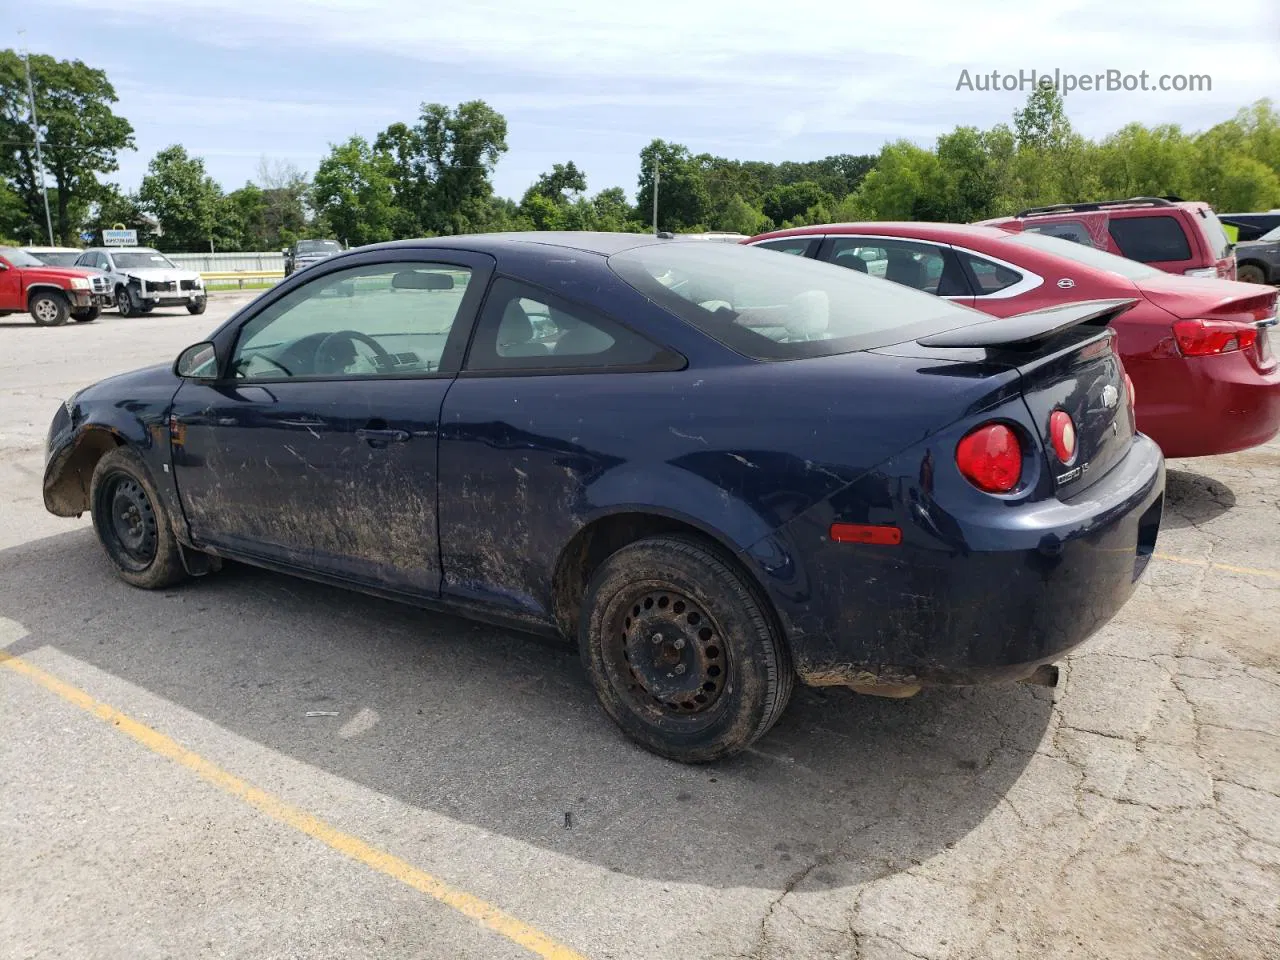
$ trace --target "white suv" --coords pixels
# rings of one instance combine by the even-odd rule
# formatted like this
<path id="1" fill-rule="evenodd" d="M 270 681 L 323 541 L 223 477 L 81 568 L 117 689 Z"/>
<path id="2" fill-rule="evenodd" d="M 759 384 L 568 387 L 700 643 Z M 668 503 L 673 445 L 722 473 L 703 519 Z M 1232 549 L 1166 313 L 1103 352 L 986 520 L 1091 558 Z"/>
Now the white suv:
<path id="1" fill-rule="evenodd" d="M 107 274 L 110 282 L 110 295 L 122 316 L 133 316 L 149 312 L 157 306 L 185 306 L 190 314 L 201 314 L 206 310 L 207 296 L 203 280 L 198 272 L 180 268 L 161 253 L 151 248 L 112 248 L 89 248 L 80 257 L 76 265 L 102 271 Z"/>

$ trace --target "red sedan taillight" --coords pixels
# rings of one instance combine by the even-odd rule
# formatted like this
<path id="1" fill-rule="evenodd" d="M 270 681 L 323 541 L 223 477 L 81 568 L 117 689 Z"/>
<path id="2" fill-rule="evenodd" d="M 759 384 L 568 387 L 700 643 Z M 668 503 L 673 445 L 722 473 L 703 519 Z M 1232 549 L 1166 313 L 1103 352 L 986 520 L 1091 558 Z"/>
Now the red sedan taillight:
<path id="1" fill-rule="evenodd" d="M 974 429 L 964 436 L 956 448 L 956 463 L 961 473 L 978 489 L 992 493 L 1006 493 L 1014 489 L 1021 479 L 1022 463 L 1022 450 L 1017 436 L 1011 428 L 1001 423 L 989 423 Z"/>
<path id="2" fill-rule="evenodd" d="M 1202 320 L 1194 319 L 1174 321 L 1173 332 L 1180 352 L 1185 356 L 1202 356 L 1217 355 L 1246 349 L 1256 343 L 1259 332 L 1254 324 L 1220 320 Z"/>

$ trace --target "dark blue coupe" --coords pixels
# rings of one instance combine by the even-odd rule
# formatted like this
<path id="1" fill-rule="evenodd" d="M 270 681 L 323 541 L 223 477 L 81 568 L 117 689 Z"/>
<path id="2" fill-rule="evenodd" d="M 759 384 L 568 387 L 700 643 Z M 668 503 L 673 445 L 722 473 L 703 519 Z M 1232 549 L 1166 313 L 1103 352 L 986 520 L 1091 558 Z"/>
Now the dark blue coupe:
<path id="1" fill-rule="evenodd" d="M 1102 626 L 1125 602 L 1155 548 L 1165 474 L 1158 447 L 1135 431 L 1132 400 L 1107 324 L 1133 302 L 1103 300 L 997 320 L 898 284 L 763 249 L 638 235 L 542 233 L 438 238 L 361 248 L 334 257 L 280 284 L 168 364 L 105 380 L 65 401 L 49 430 L 45 506 L 60 517 L 90 512 L 107 557 L 127 583 L 159 589 L 233 559 L 528 630 L 574 636 L 603 707 L 631 738 L 670 758 L 701 762 L 734 753 L 763 735 L 784 711 L 794 680 L 901 697 L 928 685 L 1047 679 L 1051 663 Z"/>

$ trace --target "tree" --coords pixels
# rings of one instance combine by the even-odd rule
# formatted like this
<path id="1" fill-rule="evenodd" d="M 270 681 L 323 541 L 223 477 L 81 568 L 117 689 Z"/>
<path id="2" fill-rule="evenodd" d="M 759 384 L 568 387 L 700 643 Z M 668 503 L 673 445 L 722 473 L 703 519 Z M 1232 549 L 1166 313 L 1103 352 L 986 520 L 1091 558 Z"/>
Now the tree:
<path id="1" fill-rule="evenodd" d="M 118 170 L 117 152 L 134 147 L 132 125 L 111 110 L 118 97 L 103 71 L 88 67 L 81 60 L 63 61 L 39 53 L 29 58 L 44 166 L 52 183 L 50 195 L 56 239 L 62 243 L 74 243 L 83 217 L 98 187 L 98 175 Z M 0 51 L 0 139 L 7 145 L 0 153 L 0 173 L 23 200 L 30 223 L 44 225 L 45 219 L 30 121 L 28 93 L 22 58 L 13 50 Z"/>
<path id="2" fill-rule="evenodd" d="M 1024 108 L 1014 112 L 1014 127 L 1019 146 L 1045 150 L 1052 149 L 1059 146 L 1072 129 L 1066 116 L 1063 96 L 1051 86 L 1037 84 L 1029 95 Z"/>
<path id="3" fill-rule="evenodd" d="M 540 175 L 534 185 L 529 188 L 530 192 L 544 196 L 556 201 L 576 199 L 576 195 L 583 193 L 587 188 L 586 177 L 572 161 L 565 164 L 555 163 L 551 172 Z M 573 195 L 565 197 L 567 193 Z"/>
<path id="4" fill-rule="evenodd" d="M 802 181 L 773 188 L 764 198 L 763 213 L 776 223 L 782 223 L 803 215 L 812 207 L 834 205 L 835 199 L 818 184 L 812 181 Z"/>
<path id="5" fill-rule="evenodd" d="M 182 145 L 173 145 L 158 152 L 148 165 L 148 173 L 143 177 L 138 193 L 139 203 L 159 219 L 162 232 L 158 242 L 166 251 L 197 251 L 217 248 L 217 218 L 222 189 L 206 172 L 203 159 L 190 156 Z"/>
<path id="6" fill-rule="evenodd" d="M 293 164 L 286 161 L 269 162 L 265 157 L 259 163 L 256 182 L 262 193 L 262 245 L 245 249 L 275 250 L 290 244 L 305 235 L 308 223 L 307 199 L 310 188 L 306 175 Z"/>
<path id="7" fill-rule="evenodd" d="M 342 144 L 331 146 L 330 153 L 319 165 L 313 178 L 312 201 L 318 215 L 323 216 L 337 236 L 350 245 L 355 246 L 393 239 L 396 211 L 391 159 L 387 153 L 376 150 L 362 137 L 354 136 Z"/>
<path id="8" fill-rule="evenodd" d="M 656 139 L 640 151 L 641 165 L 637 198 L 637 207 L 642 219 L 648 223 L 651 216 L 654 191 L 654 170 L 658 169 L 658 229 L 674 231 L 696 229 L 704 225 L 712 211 L 710 199 L 699 163 L 690 154 L 688 148 L 683 145 Z"/>
<path id="9" fill-rule="evenodd" d="M 598 192 L 590 201 L 594 210 L 596 229 L 613 232 L 642 232 L 644 228 L 635 211 L 628 202 L 623 187 L 611 187 Z"/>
<path id="10" fill-rule="evenodd" d="M 139 242 L 144 245 L 151 245 L 156 242 L 151 223 L 147 218 L 136 196 L 122 193 L 116 184 L 107 184 L 100 187 L 91 207 L 91 211 L 85 227 L 101 238 L 101 230 L 114 228 L 118 225 L 138 231 Z"/>
<path id="11" fill-rule="evenodd" d="M 936 154 L 903 139 L 883 147 L 874 169 L 867 175 L 856 193 L 856 204 L 874 220 L 937 220 L 942 218 L 945 189 L 945 180 Z"/>

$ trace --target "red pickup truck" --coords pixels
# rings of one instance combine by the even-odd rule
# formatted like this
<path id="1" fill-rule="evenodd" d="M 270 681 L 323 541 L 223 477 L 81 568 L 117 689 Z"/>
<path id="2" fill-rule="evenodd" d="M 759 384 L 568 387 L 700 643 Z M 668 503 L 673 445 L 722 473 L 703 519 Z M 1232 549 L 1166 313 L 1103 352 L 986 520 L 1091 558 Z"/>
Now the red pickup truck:
<path id="1" fill-rule="evenodd" d="M 69 318 L 77 322 L 92 322 L 99 316 L 103 298 L 107 290 L 106 278 L 100 273 L 82 268 L 47 266 L 28 253 L 17 248 L 0 246 L 0 316 L 18 312 L 29 312 L 36 323 L 43 326 L 62 325 Z"/>

